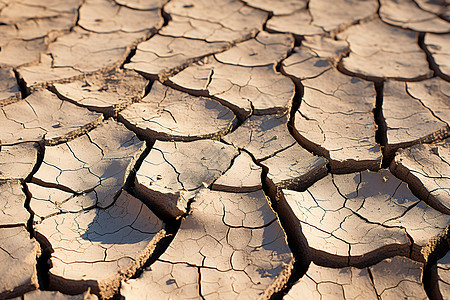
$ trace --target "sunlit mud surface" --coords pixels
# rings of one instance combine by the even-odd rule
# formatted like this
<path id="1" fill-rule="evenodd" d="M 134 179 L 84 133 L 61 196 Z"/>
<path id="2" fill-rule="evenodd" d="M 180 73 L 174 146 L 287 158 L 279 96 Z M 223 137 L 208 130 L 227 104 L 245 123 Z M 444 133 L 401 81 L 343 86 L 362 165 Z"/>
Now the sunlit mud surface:
<path id="1" fill-rule="evenodd" d="M 0 0 L 0 299 L 116 299 L 283 299 L 287 300 L 368 299 L 450 299 L 450 2 L 443 0 Z"/>

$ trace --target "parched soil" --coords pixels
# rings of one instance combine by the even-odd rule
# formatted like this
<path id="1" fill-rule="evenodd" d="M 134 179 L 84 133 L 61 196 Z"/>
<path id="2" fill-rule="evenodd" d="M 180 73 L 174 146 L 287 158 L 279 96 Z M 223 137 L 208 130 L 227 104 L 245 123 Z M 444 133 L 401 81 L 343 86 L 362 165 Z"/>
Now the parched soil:
<path id="1" fill-rule="evenodd" d="M 137 300 L 146 299 L 279 299 L 290 300 L 365 299 L 372 300 L 423 299 L 450 300 L 450 2 L 443 0 L 0 0 L 0 299 L 91 299 Z"/>

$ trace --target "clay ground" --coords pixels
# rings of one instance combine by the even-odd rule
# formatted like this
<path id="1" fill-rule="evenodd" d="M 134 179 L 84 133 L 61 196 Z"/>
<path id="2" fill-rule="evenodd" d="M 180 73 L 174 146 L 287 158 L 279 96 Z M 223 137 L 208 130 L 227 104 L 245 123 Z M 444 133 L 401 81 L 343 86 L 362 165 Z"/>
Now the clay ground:
<path id="1" fill-rule="evenodd" d="M 309 299 L 450 299 L 450 2 L 443 0 L 0 0 L 0 299 Z"/>

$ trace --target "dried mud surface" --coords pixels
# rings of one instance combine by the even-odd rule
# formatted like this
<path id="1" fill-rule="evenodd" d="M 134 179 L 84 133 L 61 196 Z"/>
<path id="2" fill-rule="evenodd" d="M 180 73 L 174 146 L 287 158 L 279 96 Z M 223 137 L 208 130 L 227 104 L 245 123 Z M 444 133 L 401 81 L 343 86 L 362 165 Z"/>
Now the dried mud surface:
<path id="1" fill-rule="evenodd" d="M 0 299 L 113 300 L 158 299 L 383 299 L 450 299 L 450 2 L 444 0 L 71 0 L 0 0 Z"/>

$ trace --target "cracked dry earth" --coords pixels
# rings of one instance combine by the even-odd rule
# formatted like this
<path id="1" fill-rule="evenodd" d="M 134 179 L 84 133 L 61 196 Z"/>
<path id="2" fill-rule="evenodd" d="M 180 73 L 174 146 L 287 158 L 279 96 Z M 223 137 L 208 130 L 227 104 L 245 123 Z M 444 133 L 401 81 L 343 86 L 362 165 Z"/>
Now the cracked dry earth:
<path id="1" fill-rule="evenodd" d="M 0 299 L 312 299 L 450 299 L 450 1 L 444 0 L 207 0 L 0 0 Z"/>

